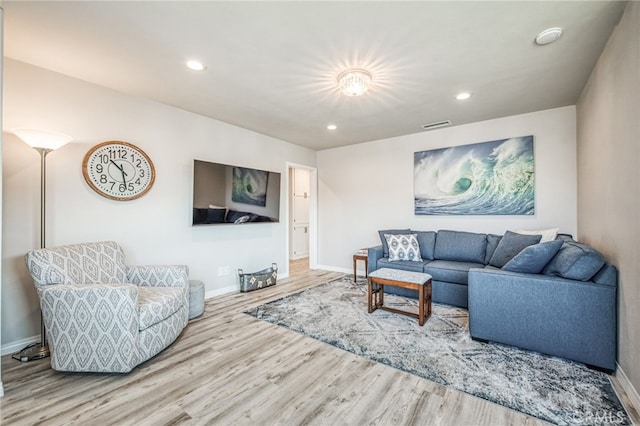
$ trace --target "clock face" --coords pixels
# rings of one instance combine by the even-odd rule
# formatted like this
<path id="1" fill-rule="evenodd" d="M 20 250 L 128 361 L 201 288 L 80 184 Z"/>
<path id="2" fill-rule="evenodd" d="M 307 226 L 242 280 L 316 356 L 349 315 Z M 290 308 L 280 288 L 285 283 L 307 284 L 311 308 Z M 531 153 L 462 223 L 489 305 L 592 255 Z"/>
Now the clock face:
<path id="1" fill-rule="evenodd" d="M 84 158 L 82 166 L 85 180 L 94 191 L 107 198 L 121 201 L 132 200 L 140 197 L 150 190 L 155 180 L 155 170 L 153 164 L 144 151 L 134 145 L 119 141 L 109 141 L 96 145 L 88 151 Z"/>

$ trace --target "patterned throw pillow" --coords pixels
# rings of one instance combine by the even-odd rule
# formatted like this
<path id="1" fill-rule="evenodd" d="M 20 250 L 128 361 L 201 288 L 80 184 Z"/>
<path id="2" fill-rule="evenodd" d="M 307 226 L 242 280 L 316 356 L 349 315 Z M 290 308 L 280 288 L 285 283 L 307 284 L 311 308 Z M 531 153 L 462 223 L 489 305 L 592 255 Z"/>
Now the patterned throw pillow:
<path id="1" fill-rule="evenodd" d="M 389 248 L 389 261 L 422 261 L 420 250 L 418 243 L 416 234 L 403 234 L 399 235 L 393 234 L 384 234 L 386 240 Z"/>

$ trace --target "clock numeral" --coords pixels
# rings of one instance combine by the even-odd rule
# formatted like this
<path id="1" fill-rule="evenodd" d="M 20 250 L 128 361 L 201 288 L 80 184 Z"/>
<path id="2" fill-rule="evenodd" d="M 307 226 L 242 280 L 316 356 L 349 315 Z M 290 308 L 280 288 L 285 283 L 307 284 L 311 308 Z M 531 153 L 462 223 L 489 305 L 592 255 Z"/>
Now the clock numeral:
<path id="1" fill-rule="evenodd" d="M 142 168 L 139 172 L 139 177 L 144 178 L 145 176 L 144 168 L 143 170 Z"/>
<path id="2" fill-rule="evenodd" d="M 105 174 L 101 174 L 103 175 L 100 175 L 100 183 L 105 184 L 107 183 L 107 178 Z"/>
<path id="3" fill-rule="evenodd" d="M 109 149 L 108 151 L 109 159 L 126 159 L 126 154 L 127 154 L 126 150 L 122 149 Z"/>
<path id="4" fill-rule="evenodd" d="M 119 184 L 118 188 L 121 193 L 123 193 L 127 191 L 133 191 L 134 189 L 133 183 L 129 182 L 126 186 L 124 183 Z"/>
<path id="5" fill-rule="evenodd" d="M 103 173 L 103 168 L 102 164 L 98 164 L 97 163 L 96 168 L 97 173 Z"/>

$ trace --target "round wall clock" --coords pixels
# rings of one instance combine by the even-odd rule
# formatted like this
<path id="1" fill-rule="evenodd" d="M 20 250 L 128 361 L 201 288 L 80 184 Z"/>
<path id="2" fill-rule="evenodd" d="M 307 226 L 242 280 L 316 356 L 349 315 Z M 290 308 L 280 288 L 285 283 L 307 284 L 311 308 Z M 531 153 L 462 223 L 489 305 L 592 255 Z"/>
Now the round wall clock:
<path id="1" fill-rule="evenodd" d="M 151 188 L 155 179 L 155 171 L 152 161 L 143 150 L 132 144 L 120 141 L 106 141 L 91 148 L 84 157 L 82 167 L 84 177 L 89 186 L 100 195 L 113 200 L 124 201 L 136 199 L 147 193 Z"/>

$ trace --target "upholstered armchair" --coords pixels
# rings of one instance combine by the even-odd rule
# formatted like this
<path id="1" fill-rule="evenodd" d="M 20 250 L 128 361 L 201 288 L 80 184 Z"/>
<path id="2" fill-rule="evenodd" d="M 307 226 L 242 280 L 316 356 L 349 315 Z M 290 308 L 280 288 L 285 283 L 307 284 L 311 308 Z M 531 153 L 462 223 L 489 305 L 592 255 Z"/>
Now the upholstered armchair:
<path id="1" fill-rule="evenodd" d="M 104 241 L 33 250 L 26 254 L 26 263 L 37 289 L 51 354 L 51 368 L 61 371 L 86 372 L 114 372 L 125 373 L 157 354 L 171 344 L 180 334 L 188 322 L 188 295 L 189 289 L 188 270 L 186 266 L 126 266 L 124 252 L 116 242 Z"/>

